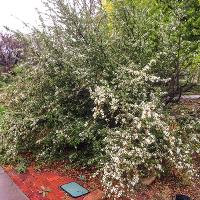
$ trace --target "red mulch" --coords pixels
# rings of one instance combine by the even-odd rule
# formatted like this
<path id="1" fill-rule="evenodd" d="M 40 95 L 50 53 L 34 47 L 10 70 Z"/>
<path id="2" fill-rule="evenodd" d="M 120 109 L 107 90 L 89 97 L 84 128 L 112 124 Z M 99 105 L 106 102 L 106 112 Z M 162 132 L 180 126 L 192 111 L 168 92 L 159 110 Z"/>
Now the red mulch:
<path id="1" fill-rule="evenodd" d="M 91 191 L 98 189 L 102 189 L 99 179 L 99 177 L 95 178 L 91 178 L 91 175 L 94 170 L 87 171 L 86 169 L 68 169 L 64 168 L 64 164 L 56 163 L 54 165 L 49 167 L 47 166 L 39 170 L 33 165 L 27 169 L 26 173 L 18 174 L 13 167 L 9 166 L 5 167 L 4 169 L 25 194 L 32 200 L 70 200 L 74 199 L 68 196 L 61 190 L 59 188 L 60 185 L 73 181 L 75 181 L 82 185 Z M 200 200 L 200 183 L 199 178 L 190 185 L 182 185 L 174 179 L 165 179 L 163 180 L 156 180 L 152 185 L 138 188 L 136 195 L 132 198 L 135 200 L 171 200 L 174 195 L 178 193 L 183 194 L 190 196 L 194 200 Z M 47 188 L 51 190 L 46 197 L 42 197 L 42 195 L 38 192 L 42 190 L 42 187 Z M 84 181 L 79 178 L 80 175 L 84 175 L 85 179 Z M 78 200 L 83 200 L 83 196 L 75 199 Z M 118 200 L 126 200 L 122 198 Z M 110 198 L 106 200 L 111 200 Z"/>
<path id="2" fill-rule="evenodd" d="M 67 183 L 74 181 L 78 182 L 78 183 L 87 188 L 91 191 L 95 188 L 96 189 L 99 187 L 94 183 L 92 178 L 89 179 L 88 175 L 86 171 L 85 172 L 84 176 L 89 180 L 89 182 L 84 181 L 78 178 L 81 172 L 79 169 L 79 171 L 73 170 L 70 171 L 65 174 L 61 172 L 61 168 L 51 170 L 47 168 L 46 169 L 38 170 L 32 166 L 28 168 L 26 172 L 22 174 L 17 173 L 15 169 L 11 166 L 7 166 L 3 168 L 13 180 L 19 187 L 27 196 L 31 200 L 62 200 L 73 199 L 65 194 L 59 187 L 60 186 Z M 43 188 L 52 190 L 49 192 L 47 192 L 47 194 L 44 198 L 40 192 Z M 82 197 L 78 197 L 80 198 L 76 198 L 76 200 L 81 200 L 84 198 Z M 88 183 L 91 185 L 89 187 Z"/>

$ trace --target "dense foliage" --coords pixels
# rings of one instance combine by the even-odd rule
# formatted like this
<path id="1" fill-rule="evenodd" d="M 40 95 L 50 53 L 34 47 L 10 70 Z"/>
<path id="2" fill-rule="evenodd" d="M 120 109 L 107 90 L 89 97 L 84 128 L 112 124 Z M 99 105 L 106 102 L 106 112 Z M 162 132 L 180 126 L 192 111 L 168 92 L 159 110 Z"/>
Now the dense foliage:
<path id="1" fill-rule="evenodd" d="M 140 63 L 143 67 L 149 62 L 150 58 L 156 60 L 157 62 L 153 69 L 153 74 L 154 73 L 163 78 L 170 77 L 171 79 L 166 85 L 168 93 L 165 97 L 166 103 L 174 101 L 181 96 L 182 92 L 186 91 L 192 87 L 199 79 L 199 41 L 200 30 L 199 26 L 200 12 L 200 6 L 198 1 L 173 1 L 148 1 L 150 0 L 142 1 L 135 1 L 127 0 L 125 1 L 104 1 L 104 6 L 107 11 L 110 20 L 109 24 L 113 32 L 113 28 L 121 32 L 123 41 L 123 48 L 126 49 L 128 55 L 134 59 L 136 63 Z"/>
<path id="2" fill-rule="evenodd" d="M 7 87 L 4 97 L 4 101 L 9 110 L 5 115 L 2 127 L 5 144 L 1 153 L 2 159 L 9 160 L 15 160 L 17 156 L 30 152 L 34 158 L 42 160 L 67 159 L 74 163 L 96 164 L 100 169 L 105 189 L 115 196 L 131 195 L 134 191 L 134 186 L 140 182 L 142 178 L 150 175 L 159 176 L 164 173 L 176 170 L 179 175 L 185 174 L 192 178 L 195 172 L 192 160 L 193 153 L 199 151 L 199 136 L 200 122 L 195 118 L 190 118 L 186 121 L 171 116 L 167 111 L 163 102 L 163 97 L 167 99 L 174 98 L 181 87 L 180 82 L 184 85 L 189 82 L 184 77 L 193 77 L 190 69 L 192 61 L 192 69 L 198 70 L 198 52 L 199 46 L 197 34 L 189 35 L 190 26 L 196 26 L 193 21 L 181 24 L 182 19 L 178 18 L 184 12 L 188 12 L 188 19 L 194 18 L 191 13 L 196 9 L 185 1 L 180 4 L 176 1 L 163 2 L 153 1 L 106 1 L 100 4 L 96 1 L 89 2 L 82 0 L 71 3 L 61 0 L 50 0 L 45 3 L 48 10 L 48 24 L 41 15 L 41 29 L 33 28 L 31 34 L 27 35 L 18 32 L 18 40 L 28 45 L 26 56 L 17 76 L 13 77 L 13 83 Z M 183 68 L 187 73 L 182 76 Z M 171 3 L 178 7 L 170 7 Z M 165 91 L 170 87 L 170 93 Z M 197 12 L 194 16 L 198 19 Z"/>

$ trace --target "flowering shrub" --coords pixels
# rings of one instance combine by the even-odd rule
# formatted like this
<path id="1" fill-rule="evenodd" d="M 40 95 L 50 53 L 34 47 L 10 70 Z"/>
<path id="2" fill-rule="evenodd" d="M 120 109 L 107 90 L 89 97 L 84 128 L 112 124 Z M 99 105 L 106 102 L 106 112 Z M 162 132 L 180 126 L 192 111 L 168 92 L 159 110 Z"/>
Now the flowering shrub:
<path id="1" fill-rule="evenodd" d="M 92 114 L 91 108 L 92 104 L 89 93 L 86 89 L 80 88 L 76 84 L 71 86 L 72 76 L 70 78 L 68 73 L 62 72 L 52 77 L 53 73 L 51 70 L 50 75 L 41 68 L 29 69 L 28 68 L 18 77 L 14 78 L 13 84 L 6 88 L 7 92 L 5 96 L 7 106 L 10 108 L 11 112 L 7 112 L 5 118 L 5 122 L 3 125 L 5 140 L 6 157 L 14 160 L 16 156 L 24 152 L 32 152 L 37 159 L 53 160 L 57 157 L 60 157 L 64 159 L 68 158 L 72 161 L 89 164 L 97 162 L 98 157 L 101 153 L 102 143 L 102 139 L 104 136 L 104 132 L 101 123 L 91 123 L 90 121 Z M 97 157 L 92 157 L 94 153 Z"/>
<path id="2" fill-rule="evenodd" d="M 170 168 L 174 168 L 181 171 L 185 170 L 191 177 L 194 172 L 194 168 L 191 161 L 192 154 L 195 150 L 192 146 L 194 139 L 199 145 L 199 139 L 196 134 L 188 134 L 179 127 L 174 118 L 167 116 L 163 113 L 162 105 L 159 99 L 160 91 L 151 85 L 159 81 L 165 81 L 150 74 L 148 66 L 141 70 L 133 64 L 120 67 L 116 72 L 115 76 L 110 85 L 105 82 L 100 86 L 96 87 L 92 94 L 95 104 L 93 118 L 101 118 L 108 122 L 109 125 L 107 137 L 105 139 L 106 145 L 105 149 L 108 159 L 104 165 L 103 170 L 103 177 L 102 181 L 109 193 L 117 197 L 120 197 L 134 192 L 134 186 L 140 182 L 143 177 L 154 176 L 158 176 Z M 112 125 L 110 123 L 112 119 Z"/>
<path id="3" fill-rule="evenodd" d="M 167 171 L 175 170 L 180 173 L 186 172 L 191 178 L 194 171 L 192 160 L 192 153 L 198 150 L 199 143 L 198 124 L 195 118 L 183 124 L 183 120 L 178 120 L 167 113 L 162 102 L 163 90 L 163 85 L 170 80 L 167 73 L 174 68 L 174 56 L 177 52 L 170 54 L 174 41 L 168 38 L 169 24 L 165 24 L 161 14 L 151 14 L 147 8 L 141 10 L 127 9 L 131 12 L 130 19 L 127 19 L 123 9 L 122 1 L 118 1 L 120 9 L 114 14 L 115 8 L 110 3 L 107 9 L 108 15 L 103 11 L 97 1 L 90 1 L 90 7 L 87 0 L 74 1 L 74 6 L 62 0 L 50 0 L 45 3 L 50 12 L 47 16 L 53 21 L 47 25 L 41 15 L 42 29 L 34 29 L 31 35 L 18 34 L 28 45 L 24 67 L 20 74 L 13 78 L 13 83 L 6 88 L 4 101 L 8 108 L 2 127 L 5 143 L 2 154 L 8 161 L 15 160 L 17 156 L 28 152 L 32 154 L 35 159 L 43 160 L 66 159 L 74 163 L 102 166 L 102 181 L 109 194 L 122 197 L 134 193 L 134 186 L 150 175 L 159 176 Z"/>

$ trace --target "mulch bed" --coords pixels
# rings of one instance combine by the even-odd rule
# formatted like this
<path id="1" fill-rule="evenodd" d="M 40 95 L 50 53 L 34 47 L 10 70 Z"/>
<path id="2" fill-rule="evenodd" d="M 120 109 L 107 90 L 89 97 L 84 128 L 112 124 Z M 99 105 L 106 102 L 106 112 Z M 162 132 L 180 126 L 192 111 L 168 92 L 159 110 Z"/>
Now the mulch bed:
<path id="1" fill-rule="evenodd" d="M 89 174 L 86 170 L 78 169 L 80 170 L 71 169 L 65 170 L 61 163 L 54 163 L 58 167 L 53 166 L 49 167 L 44 167 L 40 169 L 33 165 L 27 168 L 26 172 L 21 174 L 17 173 L 15 169 L 11 166 L 5 166 L 4 169 L 13 180 L 26 195 L 32 200 L 62 200 L 73 199 L 64 193 L 59 187 L 64 184 L 75 181 L 85 187 L 91 191 L 99 188 L 99 184 L 97 184 L 98 180 L 89 177 L 91 173 Z M 80 197 L 76 200 L 83 200 L 83 197 Z M 45 197 L 44 195 L 45 192 Z"/>
<path id="2" fill-rule="evenodd" d="M 5 166 L 4 169 L 25 194 L 32 200 L 69 200 L 73 199 L 60 190 L 59 186 L 68 182 L 75 181 L 82 185 L 91 191 L 98 189 L 102 190 L 99 177 L 93 178 L 91 176 L 95 170 L 93 169 L 87 170 L 82 168 L 76 169 L 66 169 L 64 163 L 56 163 L 50 166 L 46 166 L 40 169 L 33 165 L 27 168 L 26 172 L 22 174 L 18 174 L 15 169 L 11 166 Z M 171 200 L 174 195 L 178 193 L 183 194 L 190 196 L 194 200 L 200 200 L 200 180 L 196 180 L 190 185 L 181 185 L 180 181 L 170 178 L 166 179 L 161 180 L 156 180 L 152 185 L 148 186 L 142 186 L 138 189 L 136 195 L 132 198 L 135 200 Z M 41 191 L 45 189 L 43 188 L 52 190 L 46 193 L 44 198 Z M 83 200 L 83 197 L 80 197 L 76 200 Z M 123 197 L 122 200 L 126 200 Z M 111 200 L 110 198 L 106 200 Z"/>

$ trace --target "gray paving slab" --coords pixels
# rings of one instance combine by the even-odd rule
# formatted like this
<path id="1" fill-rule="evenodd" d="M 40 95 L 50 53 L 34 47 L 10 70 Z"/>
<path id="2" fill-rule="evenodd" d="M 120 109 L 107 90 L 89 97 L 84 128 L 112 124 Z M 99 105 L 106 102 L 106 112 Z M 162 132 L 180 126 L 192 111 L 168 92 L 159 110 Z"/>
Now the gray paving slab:
<path id="1" fill-rule="evenodd" d="M 3 169 L 4 168 L 0 167 L 0 200 L 29 200 L 29 199 L 18 187 L 11 179 Z"/>
<path id="2" fill-rule="evenodd" d="M 187 100 L 191 100 L 200 99 L 200 95 L 182 95 L 181 98 Z"/>

